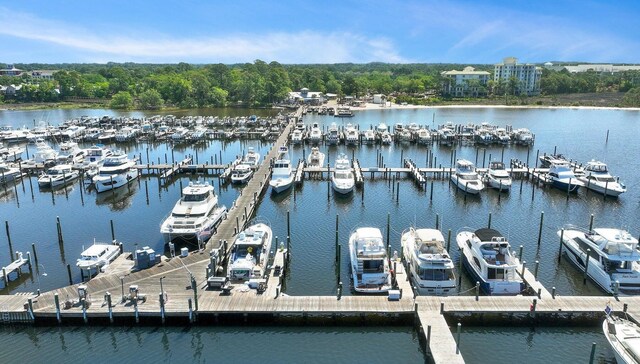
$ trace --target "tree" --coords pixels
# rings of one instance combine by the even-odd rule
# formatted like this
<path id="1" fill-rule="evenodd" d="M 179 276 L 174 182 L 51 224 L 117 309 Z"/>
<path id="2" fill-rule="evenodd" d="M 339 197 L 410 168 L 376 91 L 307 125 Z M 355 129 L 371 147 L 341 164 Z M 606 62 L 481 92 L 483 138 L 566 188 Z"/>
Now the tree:
<path id="1" fill-rule="evenodd" d="M 630 90 L 626 92 L 623 98 L 623 103 L 625 106 L 634 107 L 640 107 L 640 87 L 635 87 L 630 89 Z"/>
<path id="2" fill-rule="evenodd" d="M 121 91 L 112 96 L 110 107 L 116 109 L 130 109 L 133 105 L 133 98 L 128 91 Z"/>
<path id="3" fill-rule="evenodd" d="M 145 91 L 139 95 L 139 103 L 141 109 L 160 109 L 164 105 L 164 101 L 158 91 L 154 89 L 150 89 Z"/>

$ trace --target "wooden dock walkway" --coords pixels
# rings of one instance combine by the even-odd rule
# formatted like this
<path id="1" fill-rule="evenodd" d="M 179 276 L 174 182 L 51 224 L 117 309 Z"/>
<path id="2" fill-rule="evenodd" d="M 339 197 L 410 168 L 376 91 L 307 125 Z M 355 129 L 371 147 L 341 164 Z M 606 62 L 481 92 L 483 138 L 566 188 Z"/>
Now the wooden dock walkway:
<path id="1" fill-rule="evenodd" d="M 426 179 L 424 175 L 420 172 L 415 163 L 410 159 L 405 159 L 404 161 L 405 167 L 409 167 L 409 173 L 416 183 L 420 186 L 424 188 L 426 185 Z"/>
<path id="2" fill-rule="evenodd" d="M 31 269 L 30 255 L 28 252 L 25 258 L 21 252 L 15 252 L 15 260 L 8 265 L 3 267 L 0 271 L 0 289 L 7 287 L 10 281 L 13 281 L 17 279 L 24 273 Z"/>
<path id="3" fill-rule="evenodd" d="M 364 179 L 362 171 L 359 160 L 355 159 L 353 161 L 353 166 L 356 184 L 360 185 L 364 183 Z"/>
<path id="4" fill-rule="evenodd" d="M 305 163 L 303 159 L 299 160 L 297 166 L 295 170 L 294 183 L 298 184 L 302 183 L 304 176 L 304 167 Z"/>
<path id="5" fill-rule="evenodd" d="M 427 352 L 435 363 L 465 363 L 462 355 L 457 348 L 457 344 L 450 330 L 444 315 L 437 311 L 431 310 L 418 310 L 418 317 L 421 327 L 424 332 Z"/>
<path id="6" fill-rule="evenodd" d="M 164 171 L 160 176 L 160 182 L 166 184 L 168 180 L 168 179 L 172 177 L 174 173 L 181 169 L 182 167 L 187 165 L 191 163 L 191 159 L 189 156 L 180 162 L 175 164 L 170 168 Z"/>

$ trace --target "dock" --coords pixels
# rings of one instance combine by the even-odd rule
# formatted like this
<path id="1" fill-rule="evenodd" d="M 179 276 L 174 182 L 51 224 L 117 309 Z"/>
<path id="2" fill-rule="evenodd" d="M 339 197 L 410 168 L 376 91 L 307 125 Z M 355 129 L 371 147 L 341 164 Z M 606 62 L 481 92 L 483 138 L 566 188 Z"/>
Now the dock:
<path id="1" fill-rule="evenodd" d="M 192 158 L 188 157 L 186 158 L 180 162 L 171 166 L 172 167 L 167 169 L 160 175 L 160 179 L 161 183 L 165 183 L 166 184 L 169 179 L 178 171 L 183 167 L 187 165 L 191 162 L 191 159 Z"/>
<path id="2" fill-rule="evenodd" d="M 298 184 L 302 183 L 304 175 L 304 167 L 305 163 L 304 160 L 299 160 L 297 166 L 295 170 L 294 183 Z"/>
<path id="3" fill-rule="evenodd" d="M 13 281 L 17 279 L 24 273 L 28 272 L 31 268 L 30 252 L 25 258 L 21 252 L 16 252 L 16 256 L 14 261 L 12 261 L 8 266 L 3 266 L 0 272 L 0 289 L 7 287 L 10 281 Z"/>

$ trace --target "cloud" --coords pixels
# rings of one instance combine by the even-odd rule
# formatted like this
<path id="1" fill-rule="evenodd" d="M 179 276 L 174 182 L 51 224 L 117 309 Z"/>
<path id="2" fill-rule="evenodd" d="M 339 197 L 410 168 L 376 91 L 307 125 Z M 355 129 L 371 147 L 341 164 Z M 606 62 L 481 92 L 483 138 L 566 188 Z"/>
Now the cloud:
<path id="1" fill-rule="evenodd" d="M 326 33 L 309 30 L 294 32 L 272 32 L 263 34 L 239 33 L 222 36 L 174 37 L 163 33 L 143 34 L 134 30 L 117 27 L 112 28 L 105 34 L 60 22 L 39 18 L 30 14 L 11 12 L 7 9 L 0 7 L 0 35 L 53 45 L 61 52 L 76 51 L 78 58 L 102 60 L 149 62 L 189 62 L 224 63 L 251 62 L 256 59 L 275 60 L 281 63 L 313 63 L 368 62 L 376 61 L 389 62 L 407 62 L 398 53 L 391 40 L 381 37 L 373 38 L 350 32 L 330 32 Z M 37 60 L 43 62 L 49 60 Z"/>

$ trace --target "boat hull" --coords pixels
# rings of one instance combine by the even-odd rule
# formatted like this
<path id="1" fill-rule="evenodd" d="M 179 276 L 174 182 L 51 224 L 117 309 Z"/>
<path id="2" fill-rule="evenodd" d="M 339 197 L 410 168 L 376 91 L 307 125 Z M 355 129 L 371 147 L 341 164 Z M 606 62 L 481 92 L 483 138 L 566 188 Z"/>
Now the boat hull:
<path id="1" fill-rule="evenodd" d="M 293 182 L 293 176 L 292 176 L 288 178 L 279 178 L 275 180 L 271 180 L 269 183 L 274 193 L 279 193 L 283 192 L 287 190 L 292 186 Z"/>
<path id="2" fill-rule="evenodd" d="M 465 183 L 466 180 L 462 180 L 455 174 L 451 176 L 451 181 L 461 190 L 469 194 L 475 195 L 480 193 L 484 188 L 480 180 L 472 180 L 476 183 L 472 184 L 469 182 Z"/>
<path id="3" fill-rule="evenodd" d="M 125 174 L 120 174 L 111 178 L 98 175 L 93 180 L 95 187 L 96 191 L 99 193 L 115 189 L 124 186 L 138 178 L 139 174 L 138 170 L 134 168 L 130 168 Z"/>

